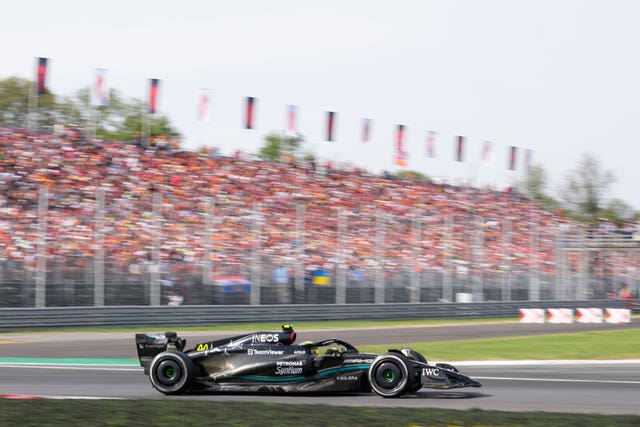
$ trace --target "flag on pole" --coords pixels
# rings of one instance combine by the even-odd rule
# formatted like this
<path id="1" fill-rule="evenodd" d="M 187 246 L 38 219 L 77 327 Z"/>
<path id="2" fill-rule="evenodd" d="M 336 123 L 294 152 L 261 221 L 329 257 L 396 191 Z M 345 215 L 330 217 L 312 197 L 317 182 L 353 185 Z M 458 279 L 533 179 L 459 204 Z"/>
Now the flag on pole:
<path id="1" fill-rule="evenodd" d="M 371 134 L 371 128 L 372 120 L 369 118 L 364 118 L 362 121 L 362 137 L 361 139 L 363 143 L 367 143 L 370 142 Z"/>
<path id="2" fill-rule="evenodd" d="M 96 71 L 94 84 L 91 93 L 91 105 L 96 106 L 107 106 L 109 103 L 109 87 L 107 79 L 107 70 L 99 68 Z"/>
<path id="3" fill-rule="evenodd" d="M 198 91 L 197 108 L 197 120 L 201 122 L 209 122 L 210 117 L 209 113 L 210 105 L 210 94 L 208 89 L 201 89 Z"/>
<path id="4" fill-rule="evenodd" d="M 39 57 L 37 65 L 36 87 L 38 96 L 46 93 L 46 76 L 47 72 L 48 58 Z"/>
<path id="5" fill-rule="evenodd" d="M 435 158 L 436 156 L 436 139 L 438 135 L 439 134 L 435 131 L 431 131 L 433 130 L 427 132 L 426 143 L 426 156 L 430 158 Z"/>
<path id="6" fill-rule="evenodd" d="M 290 135 L 294 135 L 297 133 L 296 124 L 297 106 L 295 105 L 288 105 L 287 112 L 287 125 L 286 129 L 288 134 Z"/>
<path id="7" fill-rule="evenodd" d="M 407 154 L 404 148 L 405 125 L 399 124 L 396 128 L 396 147 L 395 160 L 395 164 L 402 167 L 407 167 Z"/>
<path id="8" fill-rule="evenodd" d="M 533 159 L 533 150 L 531 149 L 526 149 L 525 151 L 524 164 L 524 168 L 527 173 L 531 171 Z"/>
<path id="9" fill-rule="evenodd" d="M 254 129 L 254 121 L 255 107 L 256 101 L 255 97 L 246 97 L 245 121 L 245 129 Z"/>
<path id="10" fill-rule="evenodd" d="M 334 132 L 336 117 L 336 113 L 332 111 L 328 111 L 330 112 L 327 112 L 327 119 L 326 136 L 327 136 L 326 140 L 330 142 L 334 141 Z"/>
<path id="11" fill-rule="evenodd" d="M 493 164 L 492 147 L 492 142 L 490 141 L 485 141 L 483 142 L 482 153 L 482 164 L 486 166 L 490 166 Z"/>
<path id="12" fill-rule="evenodd" d="M 150 79 L 149 95 L 148 102 L 148 112 L 151 114 L 155 114 L 157 110 L 158 98 L 159 85 L 160 79 Z"/>
<path id="13" fill-rule="evenodd" d="M 463 136 L 457 136 L 456 138 L 455 153 L 455 161 L 460 162 L 462 162 L 464 157 L 464 149 L 465 137 Z"/>
<path id="14" fill-rule="evenodd" d="M 509 151 L 509 156 L 508 169 L 511 170 L 515 170 L 516 168 L 517 151 L 517 147 L 515 146 L 510 146 Z"/>

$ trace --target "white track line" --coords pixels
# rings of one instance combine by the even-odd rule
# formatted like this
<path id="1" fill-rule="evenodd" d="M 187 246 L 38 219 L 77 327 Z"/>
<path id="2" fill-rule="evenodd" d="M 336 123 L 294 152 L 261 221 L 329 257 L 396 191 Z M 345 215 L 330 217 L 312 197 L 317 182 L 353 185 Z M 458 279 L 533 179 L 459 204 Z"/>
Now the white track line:
<path id="1" fill-rule="evenodd" d="M 511 377 L 491 377 L 473 376 L 473 379 L 484 380 L 488 380 L 521 381 L 544 382 L 556 382 L 579 383 L 621 384 L 640 384 L 640 381 L 612 380 L 595 380 L 573 379 L 544 378 Z"/>
<path id="2" fill-rule="evenodd" d="M 455 366 L 533 366 L 556 365 L 599 365 L 603 364 L 610 365 L 640 364 L 640 359 L 615 359 L 613 360 L 510 360 L 476 361 L 463 361 L 445 362 Z"/>

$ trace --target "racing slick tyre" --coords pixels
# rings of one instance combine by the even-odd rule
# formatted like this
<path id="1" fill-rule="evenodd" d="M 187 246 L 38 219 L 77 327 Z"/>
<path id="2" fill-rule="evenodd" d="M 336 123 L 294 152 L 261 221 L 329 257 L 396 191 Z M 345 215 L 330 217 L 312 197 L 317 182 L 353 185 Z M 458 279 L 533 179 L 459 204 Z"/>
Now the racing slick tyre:
<path id="1" fill-rule="evenodd" d="M 149 376 L 153 387 L 165 394 L 180 394 L 187 390 L 191 385 L 195 376 L 195 367 L 191 359 L 183 353 L 177 351 L 169 350 L 158 354 L 151 362 Z"/>
<path id="2" fill-rule="evenodd" d="M 377 394 L 383 397 L 400 397 L 405 393 L 409 382 L 409 374 L 407 364 L 403 358 L 394 354 L 385 354 L 377 357 L 370 366 L 368 373 L 368 379 L 372 390 Z"/>

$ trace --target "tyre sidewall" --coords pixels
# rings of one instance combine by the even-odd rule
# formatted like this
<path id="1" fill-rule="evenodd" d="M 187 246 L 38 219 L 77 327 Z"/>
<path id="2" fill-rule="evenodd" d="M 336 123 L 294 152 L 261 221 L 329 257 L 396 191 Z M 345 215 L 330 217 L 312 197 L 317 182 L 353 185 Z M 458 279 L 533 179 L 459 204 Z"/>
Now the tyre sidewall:
<path id="1" fill-rule="evenodd" d="M 194 365 L 190 358 L 184 354 L 176 351 L 166 351 L 155 356 L 151 363 L 149 373 L 150 380 L 154 388 L 165 394 L 178 394 L 184 392 L 190 387 L 193 380 L 194 370 Z M 179 369 L 179 377 L 175 383 L 169 385 L 162 382 L 158 376 L 161 375 L 160 370 L 162 366 L 166 362 L 173 362 Z"/>
<path id="2" fill-rule="evenodd" d="M 407 363 L 402 357 L 394 354 L 385 354 L 377 357 L 370 366 L 368 373 L 368 377 L 371 389 L 377 394 L 383 397 L 398 397 L 404 394 L 406 391 L 409 379 L 409 375 Z M 379 370 L 382 366 L 389 363 L 395 365 L 398 369 L 402 377 L 392 388 L 386 388 L 381 386 L 376 378 Z"/>

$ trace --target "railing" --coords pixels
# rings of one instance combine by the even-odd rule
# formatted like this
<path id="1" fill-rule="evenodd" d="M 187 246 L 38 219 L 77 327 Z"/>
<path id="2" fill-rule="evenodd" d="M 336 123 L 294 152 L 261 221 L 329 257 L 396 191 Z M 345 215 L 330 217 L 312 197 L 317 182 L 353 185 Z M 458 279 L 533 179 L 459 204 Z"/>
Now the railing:
<path id="1" fill-rule="evenodd" d="M 559 244 L 564 250 L 571 251 L 585 251 L 614 250 L 623 251 L 629 249 L 640 250 L 640 234 L 625 233 L 619 232 L 603 233 L 592 230 L 587 230 L 586 233 L 578 236 L 562 236 L 559 240 Z"/>
<path id="2" fill-rule="evenodd" d="M 265 322 L 337 321 L 354 320 L 384 320 L 443 319 L 497 318 L 518 317 L 518 308 L 628 308 L 626 301 L 610 299 L 606 300 L 576 301 L 532 301 L 477 303 L 370 304 L 325 305 L 199 306 L 164 307 L 79 307 L 36 309 L 38 308 L 0 309 L 0 331 L 34 330 L 72 328 L 113 328 L 200 326 Z"/>

